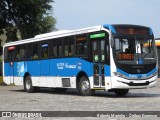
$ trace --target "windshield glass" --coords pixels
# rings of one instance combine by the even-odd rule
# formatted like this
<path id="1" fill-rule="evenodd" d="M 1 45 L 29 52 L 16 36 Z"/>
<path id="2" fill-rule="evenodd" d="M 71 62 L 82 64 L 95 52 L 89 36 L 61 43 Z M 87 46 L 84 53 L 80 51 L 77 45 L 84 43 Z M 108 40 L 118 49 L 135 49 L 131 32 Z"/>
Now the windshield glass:
<path id="1" fill-rule="evenodd" d="M 129 64 L 127 63 L 134 64 L 145 64 L 152 63 L 156 61 L 156 53 L 154 40 L 150 38 L 140 37 L 124 37 L 120 36 L 122 37 L 115 37 L 114 40 L 114 49 L 113 47 L 114 58 L 119 62 L 123 62 L 125 64 Z"/>

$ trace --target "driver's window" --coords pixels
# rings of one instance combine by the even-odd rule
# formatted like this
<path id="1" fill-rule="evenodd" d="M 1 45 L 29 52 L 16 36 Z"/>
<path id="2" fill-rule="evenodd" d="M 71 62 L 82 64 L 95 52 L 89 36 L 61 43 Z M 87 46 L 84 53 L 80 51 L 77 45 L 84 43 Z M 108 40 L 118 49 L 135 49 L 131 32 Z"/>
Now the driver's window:
<path id="1" fill-rule="evenodd" d="M 129 53 L 130 51 L 130 47 L 128 43 L 128 40 L 127 39 L 123 39 L 122 42 L 122 49 L 124 53 Z"/>
<path id="2" fill-rule="evenodd" d="M 115 52 L 113 52 L 117 55 L 120 51 L 120 43 L 119 39 L 115 39 L 115 43 L 114 41 L 115 45 Z"/>
<path id="3" fill-rule="evenodd" d="M 119 41 L 119 39 L 115 39 L 115 50 L 118 51 L 121 49 L 120 39 Z"/>

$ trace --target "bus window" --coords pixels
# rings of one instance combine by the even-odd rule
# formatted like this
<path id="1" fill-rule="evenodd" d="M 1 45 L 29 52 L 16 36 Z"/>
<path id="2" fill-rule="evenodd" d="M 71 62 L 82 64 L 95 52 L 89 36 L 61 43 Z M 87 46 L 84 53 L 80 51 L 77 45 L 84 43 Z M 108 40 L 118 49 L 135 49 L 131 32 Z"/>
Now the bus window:
<path id="1" fill-rule="evenodd" d="M 19 61 L 20 59 L 20 50 L 19 46 L 16 46 L 15 57 L 15 61 Z"/>
<path id="2" fill-rule="evenodd" d="M 49 51 L 48 46 L 48 42 L 44 42 L 46 43 L 42 43 L 41 46 L 41 58 L 44 59 L 48 58 L 48 49 Z"/>
<path id="3" fill-rule="evenodd" d="M 33 43 L 33 48 L 32 59 L 34 60 L 39 58 L 38 49 L 38 43 Z"/>
<path id="4" fill-rule="evenodd" d="M 57 56 L 57 39 L 54 39 L 50 41 L 51 45 L 50 57 L 52 58 Z"/>
<path id="5" fill-rule="evenodd" d="M 69 51 L 68 55 L 71 56 L 75 55 L 74 54 L 74 39 L 75 38 L 71 37 L 69 39 Z"/>
<path id="6" fill-rule="evenodd" d="M 64 47 L 64 55 L 67 56 L 73 56 L 74 54 L 74 38 L 72 37 L 67 37 L 69 38 L 65 38 L 63 41 Z"/>
<path id="7" fill-rule="evenodd" d="M 64 50 L 64 56 L 68 56 L 69 50 L 69 45 L 68 41 L 69 43 L 68 38 L 64 38 L 63 40 Z"/>
<path id="8" fill-rule="evenodd" d="M 15 57 L 15 61 L 20 61 L 25 59 L 26 58 L 25 54 L 26 56 L 26 45 L 18 45 L 17 47 L 16 45 Z"/>
<path id="9" fill-rule="evenodd" d="M 27 44 L 27 54 L 26 58 L 27 60 L 31 60 L 33 56 L 32 55 L 32 44 Z"/>
<path id="10" fill-rule="evenodd" d="M 21 45 L 20 50 L 21 60 L 25 60 L 26 58 L 26 45 Z"/>
<path id="11" fill-rule="evenodd" d="M 9 62 L 14 61 L 15 56 L 14 58 L 15 55 L 14 52 L 15 54 L 15 48 L 17 47 L 13 46 L 9 46 L 11 47 L 7 47 L 3 50 L 5 50 L 4 53 L 4 60 L 5 62 Z"/>
<path id="12" fill-rule="evenodd" d="M 85 35 L 79 35 L 81 36 L 77 36 L 76 39 L 76 55 L 81 56 L 85 56 L 87 52 L 86 53 L 87 49 L 87 36 Z"/>
<path id="13" fill-rule="evenodd" d="M 57 48 L 58 52 L 57 50 L 57 56 L 61 57 L 62 55 L 62 39 L 60 37 L 57 41 L 57 46 L 58 50 Z"/>

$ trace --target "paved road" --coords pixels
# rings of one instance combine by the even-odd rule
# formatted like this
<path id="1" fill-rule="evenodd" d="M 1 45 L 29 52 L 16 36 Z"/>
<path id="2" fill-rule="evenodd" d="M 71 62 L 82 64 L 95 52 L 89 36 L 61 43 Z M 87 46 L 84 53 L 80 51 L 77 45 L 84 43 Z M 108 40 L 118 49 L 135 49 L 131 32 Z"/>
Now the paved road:
<path id="1" fill-rule="evenodd" d="M 153 88 L 144 89 L 130 90 L 130 92 L 124 97 L 117 97 L 114 93 L 110 93 L 102 91 L 96 92 L 96 96 L 78 96 L 75 90 L 67 90 L 67 92 L 63 93 L 58 93 L 56 92 L 52 89 L 41 89 L 41 91 L 37 93 L 27 93 L 24 91 L 22 86 L 0 86 L 0 111 L 85 111 L 137 111 L 160 111 L 160 81 L 159 79 L 157 86 Z"/>

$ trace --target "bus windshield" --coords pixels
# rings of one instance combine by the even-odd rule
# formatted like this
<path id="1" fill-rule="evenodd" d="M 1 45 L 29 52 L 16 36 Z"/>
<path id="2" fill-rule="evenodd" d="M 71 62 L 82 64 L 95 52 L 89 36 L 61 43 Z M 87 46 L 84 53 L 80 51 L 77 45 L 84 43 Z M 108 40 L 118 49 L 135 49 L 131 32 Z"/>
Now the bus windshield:
<path id="1" fill-rule="evenodd" d="M 152 38 L 140 37 L 131 37 L 117 36 L 119 37 L 114 37 L 114 49 L 113 47 L 114 58 L 119 62 L 126 64 L 143 64 L 147 64 L 156 62 L 155 47 L 155 43 L 153 39 Z"/>

